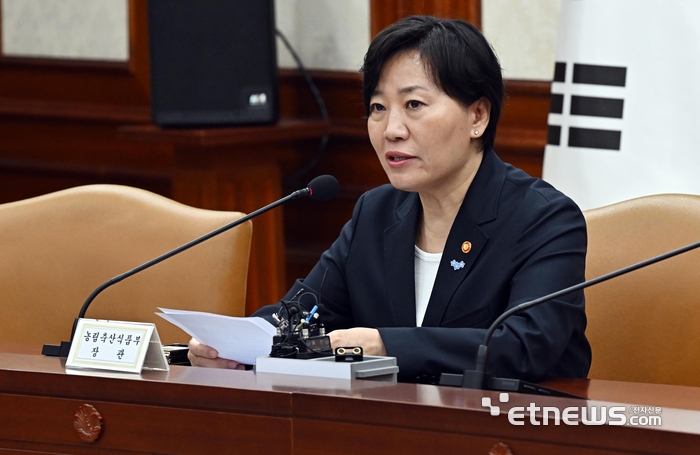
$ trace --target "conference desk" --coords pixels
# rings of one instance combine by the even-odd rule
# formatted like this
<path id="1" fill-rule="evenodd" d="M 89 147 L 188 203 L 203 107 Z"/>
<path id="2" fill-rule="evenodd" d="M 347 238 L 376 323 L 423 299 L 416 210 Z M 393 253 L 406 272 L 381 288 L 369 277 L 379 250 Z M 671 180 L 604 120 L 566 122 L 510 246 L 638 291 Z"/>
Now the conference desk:
<path id="1" fill-rule="evenodd" d="M 173 366 L 170 372 L 145 372 L 141 375 L 67 371 L 63 360 L 33 354 L 0 352 L 0 453 L 53 453 L 100 454 L 115 453 L 146 454 L 230 453 L 251 454 L 502 454 L 620 454 L 624 453 L 675 454 L 700 453 L 700 388 L 589 380 L 557 381 L 549 384 L 590 398 L 582 400 L 512 394 L 507 406 L 526 406 L 530 403 L 560 408 L 602 405 L 611 406 L 610 402 L 661 407 L 662 427 L 563 425 L 532 425 L 527 418 L 523 426 L 510 425 L 505 411 L 494 417 L 482 405 L 482 397 L 487 396 L 497 405 L 498 393 L 423 385 L 377 382 L 362 380 L 352 381 Z M 95 437 L 94 442 L 84 442 L 73 424 L 77 420 L 84 436 Z M 23 351 L 12 347 L 4 351 Z"/>

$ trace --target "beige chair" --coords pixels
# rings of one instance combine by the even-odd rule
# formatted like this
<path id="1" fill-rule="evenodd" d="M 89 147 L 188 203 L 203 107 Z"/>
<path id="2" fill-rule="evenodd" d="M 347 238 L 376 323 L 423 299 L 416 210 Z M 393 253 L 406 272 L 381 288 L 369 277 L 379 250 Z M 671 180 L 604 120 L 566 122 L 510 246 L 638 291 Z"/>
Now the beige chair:
<path id="1" fill-rule="evenodd" d="M 586 289 L 587 335 L 592 347 L 593 357 L 589 378 L 640 382 L 700 386 L 700 248 Z M 591 279 L 610 272 L 700 240 L 700 196 L 670 194 L 643 197 L 584 212 L 587 221 L 589 243 L 587 261 L 586 278 Z"/>
<path id="2" fill-rule="evenodd" d="M 0 342 L 32 344 L 40 348 L 43 343 L 56 344 L 69 338 L 73 323 L 87 297 L 102 283 L 147 261 L 241 217 L 241 213 L 204 210 L 190 207 L 140 189 L 114 185 L 90 185 L 57 192 L 34 198 L 0 205 Z M 188 334 L 154 314 L 158 307 L 193 310 L 240 316 L 244 315 L 247 273 L 252 225 L 248 222 L 107 288 L 93 301 L 86 314 L 87 318 L 145 322 L 155 322 L 163 343 L 188 342 Z"/>

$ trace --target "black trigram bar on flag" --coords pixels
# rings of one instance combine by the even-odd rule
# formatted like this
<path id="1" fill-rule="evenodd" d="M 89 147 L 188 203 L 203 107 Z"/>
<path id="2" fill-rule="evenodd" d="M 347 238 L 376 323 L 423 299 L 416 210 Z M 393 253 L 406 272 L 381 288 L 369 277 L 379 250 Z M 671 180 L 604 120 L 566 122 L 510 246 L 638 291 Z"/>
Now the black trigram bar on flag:
<path id="1" fill-rule="evenodd" d="M 575 115 L 602 117 L 615 118 L 622 119 L 624 99 L 619 99 L 583 96 L 577 95 L 572 95 L 571 99 L 570 114 Z"/>
<path id="2" fill-rule="evenodd" d="M 624 87 L 626 82 L 626 67 L 617 67 L 594 65 L 573 63 L 573 83 L 601 85 Z"/>
<path id="3" fill-rule="evenodd" d="M 555 68 L 554 81 L 557 82 L 565 82 L 566 68 L 566 63 L 562 62 L 555 62 Z"/>
<path id="4" fill-rule="evenodd" d="M 557 94 L 553 93 L 551 96 L 550 113 L 563 114 L 564 94 Z"/>
<path id="5" fill-rule="evenodd" d="M 620 150 L 621 136 L 621 131 L 594 129 L 575 127 L 569 127 L 568 147 L 573 147 L 592 148 L 610 150 Z"/>
<path id="6" fill-rule="evenodd" d="M 561 126 L 555 125 L 548 125 L 548 135 L 547 144 L 554 145 L 559 145 L 561 140 Z"/>
<path id="7" fill-rule="evenodd" d="M 581 117 L 594 117 L 614 119 L 623 119 L 624 99 L 593 96 L 588 96 L 581 94 L 572 95 L 559 93 L 552 93 L 551 97 L 550 114 L 567 114 L 564 110 L 568 96 L 568 113 L 572 118 Z M 587 84 L 601 86 L 620 87 L 625 88 L 627 68 L 574 63 L 571 76 L 573 84 Z M 609 150 L 620 150 L 621 138 L 621 131 L 579 127 L 569 127 L 567 146 L 572 147 L 594 148 Z M 557 146 L 561 145 L 562 135 L 562 125 L 549 124 L 547 144 Z M 555 62 L 554 82 L 566 83 L 566 74 L 567 64 L 563 62 Z"/>

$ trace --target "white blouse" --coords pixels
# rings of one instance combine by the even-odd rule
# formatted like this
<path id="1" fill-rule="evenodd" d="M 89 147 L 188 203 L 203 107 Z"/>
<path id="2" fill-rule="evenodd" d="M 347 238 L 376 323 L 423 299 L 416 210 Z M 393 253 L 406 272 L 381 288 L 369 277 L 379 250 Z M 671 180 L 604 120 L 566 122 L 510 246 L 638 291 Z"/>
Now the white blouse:
<path id="1" fill-rule="evenodd" d="M 427 253 L 415 246 L 414 262 L 415 280 L 416 321 L 417 326 L 421 326 L 423 320 L 438 271 L 439 264 L 443 253 Z"/>

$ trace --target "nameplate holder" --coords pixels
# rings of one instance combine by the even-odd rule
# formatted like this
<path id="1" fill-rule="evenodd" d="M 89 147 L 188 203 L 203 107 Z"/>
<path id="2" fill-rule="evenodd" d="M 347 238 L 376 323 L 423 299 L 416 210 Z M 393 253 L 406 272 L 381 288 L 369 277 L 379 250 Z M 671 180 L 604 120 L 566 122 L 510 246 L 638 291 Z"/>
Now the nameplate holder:
<path id="1" fill-rule="evenodd" d="M 79 319 L 66 364 L 66 368 L 79 369 L 92 369 L 123 372 L 138 373 L 144 370 L 170 371 L 155 324 L 91 319 Z"/>

